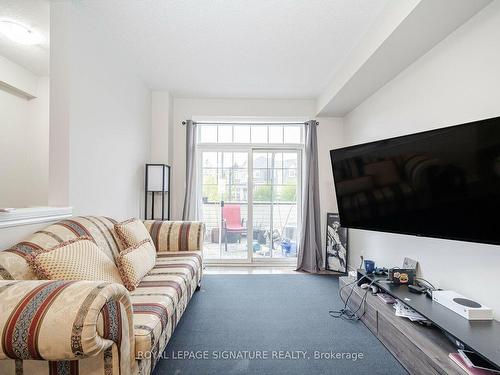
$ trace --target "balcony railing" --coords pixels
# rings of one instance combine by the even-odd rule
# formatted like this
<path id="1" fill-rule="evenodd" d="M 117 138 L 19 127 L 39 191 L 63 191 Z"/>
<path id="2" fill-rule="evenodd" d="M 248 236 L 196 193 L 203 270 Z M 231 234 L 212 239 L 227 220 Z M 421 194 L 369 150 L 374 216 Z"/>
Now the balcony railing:
<path id="1" fill-rule="evenodd" d="M 297 239 L 297 208 L 295 202 L 281 202 L 277 203 L 265 202 L 253 202 L 253 233 L 251 234 L 245 229 L 236 233 L 228 233 L 226 238 L 224 227 L 221 223 L 221 202 L 205 202 L 202 206 L 202 216 L 207 228 L 205 240 L 207 250 L 205 256 L 209 258 L 246 258 L 247 244 L 251 238 L 254 257 L 274 257 L 295 256 Z M 248 204 L 244 202 L 236 202 L 224 202 L 224 205 L 240 205 L 240 217 L 235 220 L 241 220 L 242 228 L 248 228 Z M 218 229 L 222 226 L 223 230 L 221 235 Z M 219 241 L 223 243 L 219 249 Z M 274 211 L 271 216 L 271 207 Z M 228 217 L 224 220 L 230 221 Z"/>
<path id="2" fill-rule="evenodd" d="M 271 218 L 270 211 L 272 204 L 273 210 L 273 228 L 277 228 L 279 229 L 286 226 L 297 227 L 297 215 L 296 202 L 281 202 L 277 203 L 265 202 L 253 202 L 253 225 L 254 229 L 260 229 L 269 228 L 271 223 L 270 218 Z M 220 202 L 207 202 L 202 204 L 201 211 L 202 209 L 201 216 L 207 227 L 208 228 L 215 228 L 219 227 L 221 220 L 221 211 Z M 240 205 L 241 217 L 247 224 L 248 218 L 248 204 L 245 202 L 225 202 L 223 204 Z"/>

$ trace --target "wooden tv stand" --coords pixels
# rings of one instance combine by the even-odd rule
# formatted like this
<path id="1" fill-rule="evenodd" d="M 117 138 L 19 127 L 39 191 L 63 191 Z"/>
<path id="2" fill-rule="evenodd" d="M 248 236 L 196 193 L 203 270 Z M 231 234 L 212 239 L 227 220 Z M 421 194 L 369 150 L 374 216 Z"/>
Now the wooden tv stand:
<path id="1" fill-rule="evenodd" d="M 387 348 L 405 368 L 410 374 L 427 375 L 435 374 L 450 375 L 465 375 L 467 374 L 449 359 L 448 354 L 457 350 L 439 328 L 433 327 L 427 327 L 400 317 L 395 316 L 394 309 L 391 304 L 386 304 L 369 291 L 364 304 L 365 312 L 361 320 L 367 327 Z M 341 292 L 344 301 L 354 286 L 354 290 L 348 304 L 349 308 L 357 310 L 366 291 L 355 284 L 345 287 Z M 339 284 L 340 288 L 357 280 L 352 277 L 339 277 Z M 363 313 L 363 307 L 360 308 L 359 315 Z"/>

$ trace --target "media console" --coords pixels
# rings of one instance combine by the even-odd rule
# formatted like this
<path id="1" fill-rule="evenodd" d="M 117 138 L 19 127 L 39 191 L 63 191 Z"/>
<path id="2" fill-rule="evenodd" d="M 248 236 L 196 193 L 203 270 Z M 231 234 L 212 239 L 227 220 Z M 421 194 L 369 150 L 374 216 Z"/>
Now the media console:
<path id="1" fill-rule="evenodd" d="M 435 327 L 426 327 L 394 315 L 394 309 L 369 292 L 365 301 L 363 322 L 398 359 L 410 373 L 419 374 L 465 374 L 448 357 L 449 352 L 456 352 L 456 349 L 446 337 L 443 331 L 455 338 L 496 366 L 500 368 L 500 323 L 494 320 L 486 321 L 470 321 L 433 301 L 424 294 L 409 293 L 407 285 L 395 285 L 387 281 L 387 276 L 366 275 L 365 270 L 358 270 L 358 277 L 367 276 L 359 284 L 372 281 L 380 289 L 412 308 L 432 322 Z M 356 309 L 362 301 L 365 291 L 356 285 L 354 278 L 340 277 L 340 288 L 354 281 L 355 290 L 349 302 L 350 307 Z M 342 296 L 345 300 L 350 291 L 350 287 L 342 289 Z"/>

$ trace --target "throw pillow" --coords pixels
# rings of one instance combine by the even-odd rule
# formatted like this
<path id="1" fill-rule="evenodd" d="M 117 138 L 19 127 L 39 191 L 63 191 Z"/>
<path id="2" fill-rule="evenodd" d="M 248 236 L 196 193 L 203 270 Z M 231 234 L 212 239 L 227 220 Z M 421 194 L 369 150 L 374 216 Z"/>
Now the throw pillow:
<path id="1" fill-rule="evenodd" d="M 120 253 L 116 260 L 117 265 L 124 285 L 129 291 L 133 291 L 137 286 L 145 275 L 155 266 L 156 258 L 156 251 L 152 244 L 152 242 L 148 240 L 143 240 L 138 244 L 128 248 Z"/>
<path id="2" fill-rule="evenodd" d="M 84 280 L 113 282 L 122 284 L 118 269 L 114 263 L 97 245 L 93 240 L 87 237 L 80 237 L 59 244 L 47 250 L 41 250 L 34 253 L 28 260 L 28 262 L 38 278 L 52 280 Z"/>
<path id="3" fill-rule="evenodd" d="M 125 249 L 137 245 L 145 240 L 150 240 L 154 250 L 153 241 L 147 229 L 144 225 L 142 221 L 134 218 L 115 224 L 115 229 Z"/>

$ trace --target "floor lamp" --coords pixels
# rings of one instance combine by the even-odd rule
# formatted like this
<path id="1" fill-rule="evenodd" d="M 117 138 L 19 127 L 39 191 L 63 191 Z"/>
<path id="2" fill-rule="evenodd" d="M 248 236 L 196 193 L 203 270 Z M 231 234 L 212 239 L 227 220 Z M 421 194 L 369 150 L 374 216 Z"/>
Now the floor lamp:
<path id="1" fill-rule="evenodd" d="M 170 220 L 170 166 L 163 164 L 146 164 L 145 175 L 145 219 L 157 220 Z M 155 204 L 158 196 L 161 198 L 160 204 L 161 210 L 161 218 L 155 218 Z"/>

